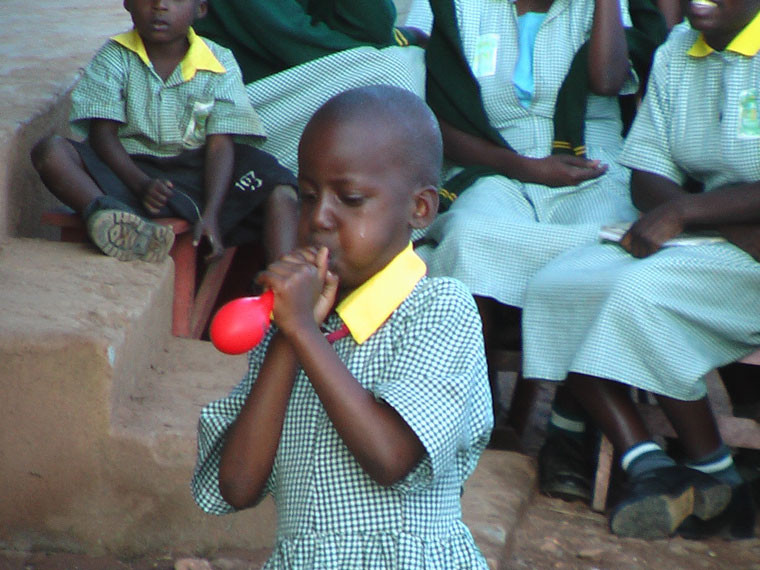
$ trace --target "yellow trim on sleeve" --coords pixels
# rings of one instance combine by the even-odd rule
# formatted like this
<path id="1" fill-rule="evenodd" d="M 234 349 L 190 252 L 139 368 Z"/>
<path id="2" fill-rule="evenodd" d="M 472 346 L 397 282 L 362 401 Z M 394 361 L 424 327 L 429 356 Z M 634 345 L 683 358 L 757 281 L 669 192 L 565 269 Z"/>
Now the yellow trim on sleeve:
<path id="1" fill-rule="evenodd" d="M 226 69 L 216 57 L 201 37 L 196 34 L 194 30 L 190 27 L 188 34 L 189 49 L 180 63 L 183 81 L 190 81 L 199 70 L 209 71 L 215 73 L 225 73 Z M 153 67 L 151 63 L 142 39 L 137 31 L 136 29 L 114 36 L 110 39 L 137 54 L 146 66 Z"/>
<path id="2" fill-rule="evenodd" d="M 758 12 L 748 25 L 738 34 L 734 38 L 725 49 L 751 58 L 760 52 L 760 12 Z M 715 50 L 706 43 L 704 36 L 701 32 L 698 38 L 688 51 L 687 54 L 694 57 L 705 57 Z"/>
<path id="3" fill-rule="evenodd" d="M 381 270 L 352 292 L 337 306 L 336 311 L 348 328 L 357 344 L 363 343 L 382 326 L 389 317 L 409 295 L 428 270 L 424 262 L 414 251 L 410 242 L 406 248 Z"/>

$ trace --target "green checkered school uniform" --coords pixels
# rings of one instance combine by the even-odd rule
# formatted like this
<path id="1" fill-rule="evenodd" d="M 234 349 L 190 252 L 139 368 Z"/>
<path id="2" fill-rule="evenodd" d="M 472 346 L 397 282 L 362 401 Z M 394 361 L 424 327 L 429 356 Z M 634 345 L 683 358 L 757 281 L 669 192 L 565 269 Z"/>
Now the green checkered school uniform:
<path id="1" fill-rule="evenodd" d="M 461 518 L 460 493 L 488 440 L 492 423 L 491 406 L 479 318 L 471 296 L 460 283 L 450 279 L 423 277 L 385 323 L 360 345 L 349 335 L 332 344 L 342 361 L 365 388 L 394 408 L 415 432 L 427 450 L 422 460 L 406 478 L 390 487 L 379 486 L 364 471 L 339 437 L 303 370 L 298 373 L 291 396 L 275 461 L 265 491 L 274 495 L 278 517 L 277 539 L 267 569 L 299 568 L 388 570 L 430 568 L 471 570 L 488 566 Z M 192 486 L 196 502 L 208 513 L 223 514 L 234 511 L 220 496 L 218 477 L 221 446 L 227 429 L 236 418 L 257 375 L 272 334 L 251 353 L 249 373 L 229 395 L 203 408 L 199 423 L 198 460 Z M 336 331 L 343 321 L 334 313 L 325 322 L 325 330 Z"/>
<path id="2" fill-rule="evenodd" d="M 409 40 L 394 27 L 396 9 L 392 0 L 332 0 L 328 1 L 290 0 L 275 2 L 251 2 L 247 0 L 213 0 L 210 4 L 208 17 L 198 22 L 198 28 L 205 34 L 233 50 L 241 65 L 250 101 L 261 117 L 269 135 L 262 147 L 293 172 L 297 174 L 297 147 L 304 127 L 315 111 L 331 97 L 351 88 L 378 84 L 398 86 L 424 97 L 425 69 L 423 48 L 409 45 Z"/>
<path id="3" fill-rule="evenodd" d="M 95 118 L 119 121 L 118 135 L 127 153 L 160 157 L 170 157 L 204 146 L 207 135 L 218 134 L 234 135 L 237 142 L 256 144 L 264 133 L 260 120 L 247 98 L 239 67 L 230 51 L 197 35 L 191 28 L 188 34 L 190 49 L 182 62 L 164 82 L 155 72 L 137 32 L 133 31 L 112 38 L 101 48 L 87 67 L 72 93 L 72 107 L 70 117 L 72 128 L 76 133 L 86 136 L 89 131 L 89 121 Z"/>
<path id="4" fill-rule="evenodd" d="M 710 245 L 664 248 L 649 257 L 637 260 L 616 244 L 597 244 L 569 252 L 540 271 L 529 286 L 523 320 L 525 376 L 555 380 L 563 380 L 570 371 L 616 380 L 639 388 L 683 400 L 697 400 L 706 393 L 703 376 L 712 369 L 741 358 L 760 347 L 760 263 L 728 242 Z M 703 183 L 706 192 L 728 184 L 760 181 L 760 119 L 757 112 L 760 89 L 760 15 L 742 36 L 755 46 L 748 56 L 726 50 L 720 54 L 707 49 L 696 31 L 678 25 L 656 55 L 647 95 L 627 140 L 620 161 L 631 168 L 651 172 L 683 185 L 687 175 Z"/>
<path id="5" fill-rule="evenodd" d="M 522 306 L 525 288 L 530 277 L 545 264 L 563 251 L 594 240 L 601 225 L 614 221 L 631 220 L 635 214 L 628 193 L 629 173 L 615 162 L 622 146 L 620 109 L 617 98 L 589 95 L 585 126 L 585 138 L 588 158 L 602 160 L 610 169 L 599 178 L 572 187 L 552 188 L 495 175 L 480 178 L 462 193 L 447 211 L 440 214 L 425 236 L 434 242 L 419 249 L 432 275 L 448 275 L 462 280 L 473 294 L 492 298 L 509 305 Z M 501 0 L 457 0 L 455 4 L 457 23 L 464 53 L 479 84 L 484 108 L 490 123 L 514 150 L 521 155 L 538 158 L 551 154 L 554 131 L 553 117 L 558 92 L 567 74 L 574 55 L 590 36 L 594 7 L 593 2 L 555 0 L 540 27 L 534 44 L 533 71 L 535 87 L 532 103 L 526 109 L 518 100 L 512 80 L 519 53 L 517 14 L 513 2 Z M 623 93 L 636 92 L 637 82 L 633 76 L 624 87 Z M 448 178 L 459 170 L 455 166 L 444 178 Z M 630 19 L 624 6 L 624 23 Z"/>
<path id="6" fill-rule="evenodd" d="M 246 87 L 251 104 L 255 107 L 267 129 L 268 136 L 261 148 L 273 155 L 285 166 L 294 172 L 298 171 L 297 157 L 298 143 L 304 128 L 311 117 L 328 99 L 348 89 L 377 84 L 397 86 L 424 97 L 425 77 L 424 50 L 415 46 L 393 46 L 380 49 L 366 46 L 342 51 L 304 63 L 250 83 Z"/>

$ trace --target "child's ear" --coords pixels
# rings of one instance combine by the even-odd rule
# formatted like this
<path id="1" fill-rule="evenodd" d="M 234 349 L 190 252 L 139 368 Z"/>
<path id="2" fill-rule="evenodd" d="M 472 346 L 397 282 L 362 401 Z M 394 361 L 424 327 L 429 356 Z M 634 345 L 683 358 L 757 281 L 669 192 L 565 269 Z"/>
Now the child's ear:
<path id="1" fill-rule="evenodd" d="M 196 10 L 195 19 L 201 19 L 205 17 L 207 13 L 208 9 L 208 5 L 207 0 L 199 0 L 197 6 Z"/>
<path id="2" fill-rule="evenodd" d="M 413 199 L 414 206 L 410 223 L 411 227 L 415 229 L 419 229 L 424 228 L 431 224 L 437 214 L 439 201 L 437 189 L 431 185 L 417 189 L 414 194 Z"/>

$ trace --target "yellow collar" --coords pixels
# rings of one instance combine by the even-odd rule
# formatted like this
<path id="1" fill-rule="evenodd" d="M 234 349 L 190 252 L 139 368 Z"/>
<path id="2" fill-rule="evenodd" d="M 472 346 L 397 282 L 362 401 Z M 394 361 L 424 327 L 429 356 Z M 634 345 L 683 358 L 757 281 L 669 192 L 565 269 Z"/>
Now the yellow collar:
<path id="1" fill-rule="evenodd" d="M 371 335 L 379 329 L 388 318 L 410 294 L 427 270 L 425 263 L 413 250 L 411 243 L 381 270 L 352 292 L 337 306 L 336 311 L 348 328 L 355 341 L 360 344 L 367 340 Z"/>
<path id="2" fill-rule="evenodd" d="M 760 50 L 760 11 L 752 20 L 729 44 L 725 49 L 749 57 L 754 57 Z M 705 57 L 715 50 L 706 43 L 702 33 L 688 51 L 688 55 L 695 57 Z"/>
<path id="3" fill-rule="evenodd" d="M 194 78 L 197 71 L 202 70 L 218 73 L 225 73 L 226 69 L 219 61 L 205 42 L 190 28 L 188 32 L 189 49 L 180 63 L 183 81 L 187 82 Z M 110 38 L 114 41 L 137 54 L 147 67 L 152 67 L 150 60 L 141 37 L 135 29 L 128 32 Z"/>

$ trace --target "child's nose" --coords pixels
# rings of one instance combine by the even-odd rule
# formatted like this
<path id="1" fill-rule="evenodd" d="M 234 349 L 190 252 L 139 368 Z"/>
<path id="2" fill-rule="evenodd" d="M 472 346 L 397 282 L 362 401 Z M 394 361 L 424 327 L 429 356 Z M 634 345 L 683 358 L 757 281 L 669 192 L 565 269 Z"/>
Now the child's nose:
<path id="1" fill-rule="evenodd" d="M 166 4 L 166 0 L 153 0 L 152 5 L 154 9 L 159 10 L 165 11 L 167 9 Z"/>
<path id="2" fill-rule="evenodd" d="M 333 228 L 335 223 L 334 213 L 330 198 L 323 196 L 316 203 L 312 213 L 312 223 L 315 228 L 324 230 Z"/>

